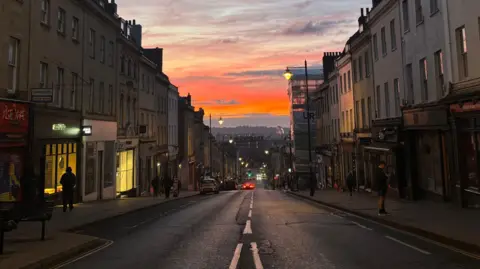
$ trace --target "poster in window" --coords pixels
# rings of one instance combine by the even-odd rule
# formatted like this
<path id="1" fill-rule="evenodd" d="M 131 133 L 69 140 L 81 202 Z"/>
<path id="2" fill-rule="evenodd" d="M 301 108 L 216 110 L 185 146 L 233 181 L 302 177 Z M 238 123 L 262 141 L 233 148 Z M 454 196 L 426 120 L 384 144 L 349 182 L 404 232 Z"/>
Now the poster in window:
<path id="1" fill-rule="evenodd" d="M 21 196 L 21 187 L 20 180 L 22 176 L 23 164 L 22 160 L 21 153 L 13 150 L 5 150 L 0 152 L 0 202 L 16 202 L 21 201 L 22 197 Z"/>

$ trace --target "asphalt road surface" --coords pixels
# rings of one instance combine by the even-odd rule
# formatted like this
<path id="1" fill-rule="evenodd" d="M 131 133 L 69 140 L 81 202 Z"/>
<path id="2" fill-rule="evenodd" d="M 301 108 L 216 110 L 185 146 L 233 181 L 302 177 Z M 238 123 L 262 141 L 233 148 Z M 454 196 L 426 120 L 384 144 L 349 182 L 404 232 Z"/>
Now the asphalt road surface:
<path id="1" fill-rule="evenodd" d="M 225 192 L 215 195 L 197 196 L 173 201 L 95 224 L 76 232 L 104 238 L 115 242 L 108 247 L 60 267 L 70 269 L 99 268 L 130 269 L 134 268 L 151 269 L 258 269 L 266 268 L 293 269 L 414 269 L 432 268 L 447 269 L 480 268 L 479 260 L 427 241 L 383 226 L 335 211 L 329 211 L 313 203 L 297 199 L 279 191 L 258 189 L 252 191 L 237 191 Z"/>

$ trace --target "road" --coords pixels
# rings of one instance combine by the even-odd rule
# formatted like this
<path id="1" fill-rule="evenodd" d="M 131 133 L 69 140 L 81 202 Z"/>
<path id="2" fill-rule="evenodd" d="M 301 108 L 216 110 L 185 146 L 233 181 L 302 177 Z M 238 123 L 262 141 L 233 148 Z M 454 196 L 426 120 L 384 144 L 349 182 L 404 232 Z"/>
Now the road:
<path id="1" fill-rule="evenodd" d="M 440 269 L 480 268 L 480 261 L 436 244 L 385 227 L 377 224 L 338 212 L 329 211 L 315 204 L 292 197 L 279 191 L 258 189 L 254 191 L 237 191 L 225 192 L 215 195 L 198 196 L 173 201 L 91 225 L 75 232 L 101 237 L 113 241 L 110 246 L 92 254 L 57 268 L 74 269 L 92 268 L 193 269 L 258 269 L 262 268 L 299 269 L 411 269 L 436 268 Z"/>

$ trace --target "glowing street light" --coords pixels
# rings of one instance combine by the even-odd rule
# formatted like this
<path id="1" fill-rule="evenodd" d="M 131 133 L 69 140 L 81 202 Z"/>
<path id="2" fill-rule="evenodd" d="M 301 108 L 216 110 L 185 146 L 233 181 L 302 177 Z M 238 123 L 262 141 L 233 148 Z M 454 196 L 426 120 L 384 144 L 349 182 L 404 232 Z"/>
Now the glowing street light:
<path id="1" fill-rule="evenodd" d="M 230 145 L 231 144 L 233 143 L 233 139 L 231 137 L 229 140 Z"/>
<path id="2" fill-rule="evenodd" d="M 293 76 L 293 74 L 289 69 L 288 67 L 287 67 L 283 75 L 284 76 L 286 80 L 290 80 Z"/>
<path id="3" fill-rule="evenodd" d="M 237 160 L 242 161 L 242 157 L 238 157 L 240 158 Z"/>
<path id="4" fill-rule="evenodd" d="M 269 151 L 267 150 L 265 150 L 265 154 L 268 155 L 269 153 Z"/>
<path id="5" fill-rule="evenodd" d="M 242 160 L 241 164 L 244 165 L 244 162 Z"/>
<path id="6" fill-rule="evenodd" d="M 219 122 L 220 125 L 223 125 L 224 121 L 222 117 L 220 117 L 218 122 Z"/>

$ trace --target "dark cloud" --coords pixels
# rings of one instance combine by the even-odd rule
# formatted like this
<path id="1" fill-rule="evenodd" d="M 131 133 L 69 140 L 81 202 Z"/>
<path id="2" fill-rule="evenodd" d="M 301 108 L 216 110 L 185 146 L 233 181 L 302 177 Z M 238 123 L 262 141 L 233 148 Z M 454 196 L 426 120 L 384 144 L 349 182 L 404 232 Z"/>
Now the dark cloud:
<path id="1" fill-rule="evenodd" d="M 198 102 L 194 102 L 194 105 L 209 105 L 207 106 L 216 105 L 237 105 L 241 103 L 234 99 L 230 100 L 216 99 L 217 100 L 206 101 Z"/>
<path id="2" fill-rule="evenodd" d="M 253 70 L 238 72 L 232 72 L 223 74 L 226 76 L 239 77 L 270 77 L 272 76 L 277 77 L 281 77 L 285 71 L 285 69 L 270 69 L 266 70 Z M 314 65 L 308 66 L 309 70 L 309 72 L 308 73 L 312 75 L 319 74 L 323 72 L 323 65 L 319 64 L 320 65 Z M 303 68 L 290 68 L 290 71 L 295 74 L 303 74 L 304 70 Z"/>
<path id="3" fill-rule="evenodd" d="M 306 23 L 297 23 L 288 27 L 284 30 L 282 32 L 283 35 L 291 36 L 300 35 L 323 35 L 333 30 L 338 29 L 339 26 L 343 26 L 348 25 L 355 22 L 354 20 L 350 19 L 345 19 L 343 20 L 323 20 L 318 22 L 310 21 Z"/>
<path id="4" fill-rule="evenodd" d="M 226 38 L 225 39 L 221 39 L 217 42 L 219 43 L 224 44 L 232 44 L 237 43 L 239 42 L 239 38 Z"/>

